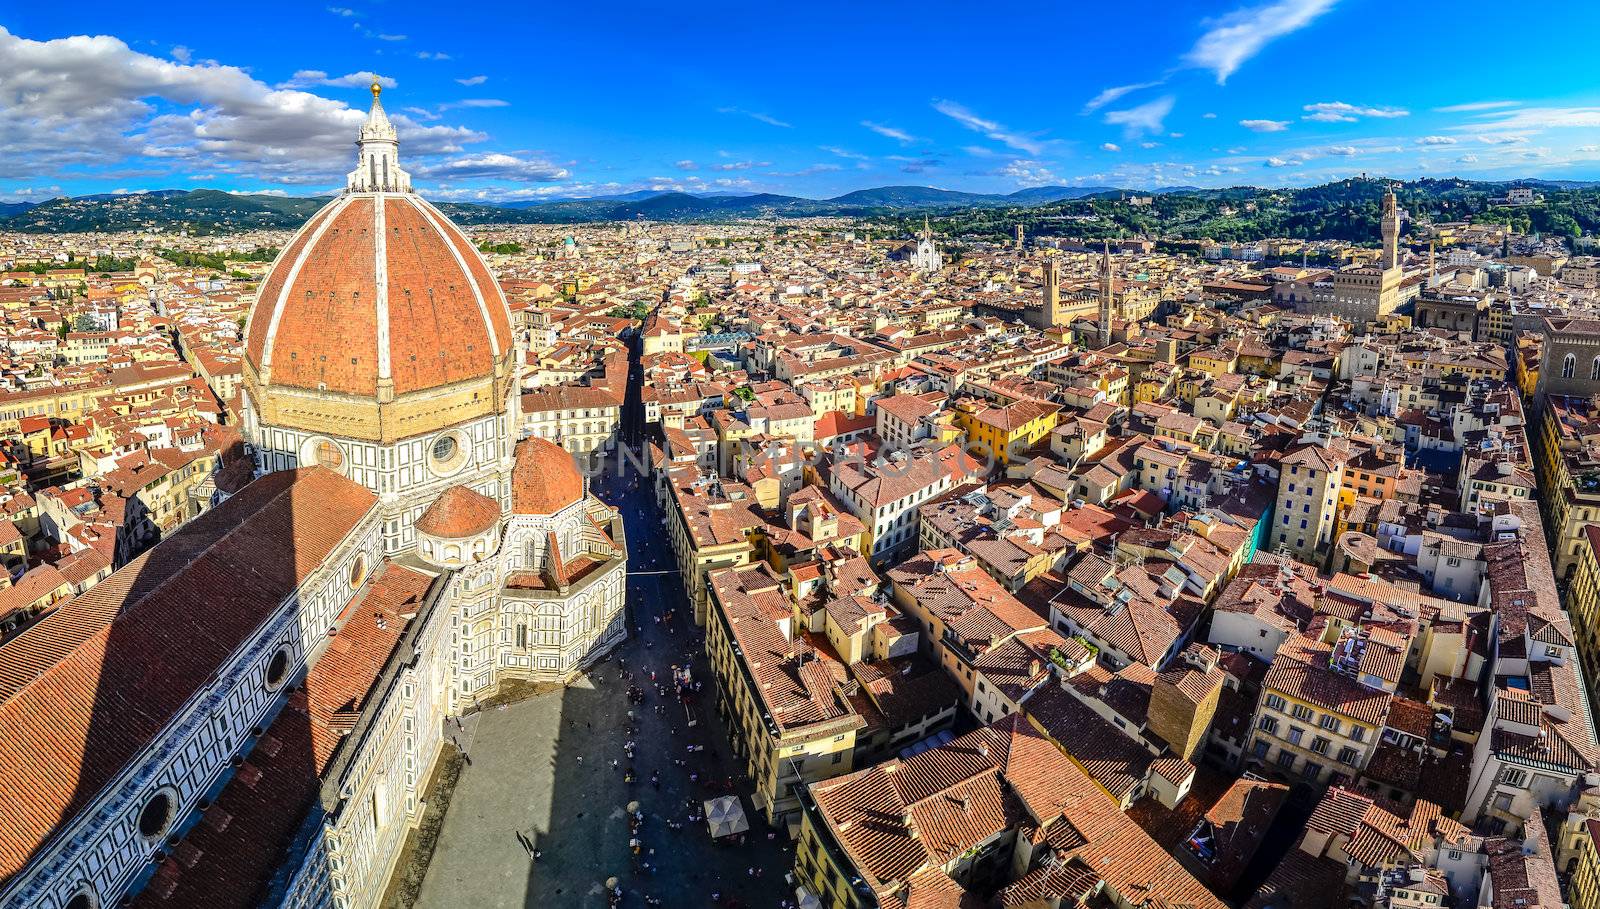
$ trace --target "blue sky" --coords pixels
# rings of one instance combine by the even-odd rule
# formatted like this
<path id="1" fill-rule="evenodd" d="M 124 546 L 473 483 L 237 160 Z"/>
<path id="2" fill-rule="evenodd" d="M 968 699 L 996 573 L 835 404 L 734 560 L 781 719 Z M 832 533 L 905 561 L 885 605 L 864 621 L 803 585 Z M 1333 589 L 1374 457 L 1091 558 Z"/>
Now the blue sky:
<path id="1" fill-rule="evenodd" d="M 383 100 L 402 131 L 402 160 L 434 199 L 505 200 L 663 189 L 778 192 L 817 197 L 894 183 L 1002 193 L 1038 185 L 1304 185 L 1355 174 L 1600 179 L 1600 77 L 1592 63 L 1600 3 L 1520 2 L 1512 14 L 1497 0 L 1268 0 L 1264 2 L 972 3 L 537 3 L 293 2 L 230 16 L 234 6 L 166 1 L 154 7 L 91 1 L 77 4 L 24 3 L 0 9 L 0 199 L 189 187 L 313 194 L 341 186 L 373 72 L 388 85 Z"/>

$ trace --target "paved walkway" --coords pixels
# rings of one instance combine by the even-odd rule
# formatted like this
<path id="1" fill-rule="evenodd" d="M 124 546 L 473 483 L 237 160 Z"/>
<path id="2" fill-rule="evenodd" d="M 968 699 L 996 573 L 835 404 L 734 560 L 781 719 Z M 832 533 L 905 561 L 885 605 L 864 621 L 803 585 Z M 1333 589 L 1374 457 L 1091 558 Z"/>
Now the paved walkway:
<path id="1" fill-rule="evenodd" d="M 775 907 L 794 892 L 784 881 L 794 857 L 781 834 L 768 841 L 767 828 L 748 800 L 749 786 L 738 786 L 753 828 L 744 845 L 720 845 L 711 841 L 704 824 L 687 821 L 709 794 L 705 781 L 740 777 L 727 748 L 725 730 L 715 714 L 709 672 L 680 582 L 674 574 L 630 576 L 628 609 L 635 632 L 617 654 L 573 687 L 469 717 L 465 736 L 469 762 L 456 789 L 417 904 L 422 909 L 465 907 L 605 907 L 604 880 L 615 875 L 625 891 L 623 906 L 644 906 L 647 895 L 670 907 L 712 907 L 711 892 L 723 894 L 720 906 Z M 631 572 L 672 568 L 671 553 L 646 485 L 636 489 L 610 478 L 593 484 L 601 497 L 620 506 L 627 526 Z M 705 685 L 693 728 L 669 687 L 670 666 L 688 655 Z M 618 659 L 636 674 L 655 670 L 668 695 L 663 699 L 646 680 L 647 700 L 638 708 L 629 705 Z M 640 856 L 630 854 L 626 804 L 638 799 L 645 817 Z M 637 783 L 623 782 L 630 708 L 634 711 Z M 531 859 L 519 833 L 543 853 L 537 861 Z M 675 611 L 676 628 L 655 618 L 669 609 Z M 660 773 L 660 789 L 649 784 L 653 772 Z M 684 824 L 680 831 L 667 828 L 667 820 Z"/>

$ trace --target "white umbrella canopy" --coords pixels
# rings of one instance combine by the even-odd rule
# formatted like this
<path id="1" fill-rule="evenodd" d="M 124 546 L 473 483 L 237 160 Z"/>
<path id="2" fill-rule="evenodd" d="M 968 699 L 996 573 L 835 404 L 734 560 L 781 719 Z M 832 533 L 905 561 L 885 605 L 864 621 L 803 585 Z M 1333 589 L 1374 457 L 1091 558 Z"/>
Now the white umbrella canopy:
<path id="1" fill-rule="evenodd" d="M 749 824 L 740 800 L 737 796 L 730 795 L 704 801 L 706 819 L 712 838 L 718 838 L 749 830 Z"/>
<path id="2" fill-rule="evenodd" d="M 818 897 L 810 892 L 805 886 L 798 886 L 796 889 L 796 901 L 797 909 L 823 909 L 822 905 Z"/>

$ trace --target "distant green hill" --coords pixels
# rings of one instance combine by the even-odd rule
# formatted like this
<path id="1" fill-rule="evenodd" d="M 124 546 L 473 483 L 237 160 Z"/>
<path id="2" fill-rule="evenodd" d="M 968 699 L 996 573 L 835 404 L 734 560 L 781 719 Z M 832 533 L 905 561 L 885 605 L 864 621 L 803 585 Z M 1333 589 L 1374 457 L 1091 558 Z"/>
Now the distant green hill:
<path id="1" fill-rule="evenodd" d="M 443 202 L 440 207 L 460 223 L 570 223 L 625 220 L 714 221 L 768 217 L 849 216 L 869 218 L 903 234 L 917 228 L 925 213 L 938 216 L 940 233 L 1007 239 L 1021 222 L 1030 236 L 1069 233 L 1094 237 L 1139 235 L 1238 242 L 1276 236 L 1368 241 L 1376 238 L 1379 199 L 1385 184 L 1377 179 L 1351 179 L 1300 189 L 1170 187 L 1165 191 L 1137 193 L 1154 197 L 1149 205 L 1135 205 L 1125 199 L 1134 191 L 1105 187 L 1036 187 L 1005 195 L 969 193 L 914 186 L 877 187 L 822 200 L 774 194 L 712 195 L 675 192 L 638 192 L 609 197 L 510 203 L 506 206 Z M 55 199 L 38 205 L 0 207 L 0 228 L 29 232 L 154 229 L 207 234 L 253 228 L 295 228 L 328 199 L 226 193 L 213 190 L 168 190 L 150 193 Z M 1519 230 L 1570 236 L 1600 231 L 1600 185 L 1568 181 L 1493 183 L 1452 179 L 1427 179 L 1396 184 L 1400 203 L 1415 218 L 1509 222 Z M 1541 205 L 1513 207 L 1496 204 L 1511 185 L 1536 187 L 1546 198 Z"/>

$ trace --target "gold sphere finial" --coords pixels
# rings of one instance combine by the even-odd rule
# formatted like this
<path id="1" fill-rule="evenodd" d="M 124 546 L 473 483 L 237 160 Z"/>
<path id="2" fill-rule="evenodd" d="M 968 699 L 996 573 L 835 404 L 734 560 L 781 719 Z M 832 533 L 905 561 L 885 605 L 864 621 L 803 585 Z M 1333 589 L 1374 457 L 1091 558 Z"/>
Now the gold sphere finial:
<path id="1" fill-rule="evenodd" d="M 375 102 L 377 101 L 381 92 L 381 84 L 375 79 L 371 85 L 371 91 Z"/>

